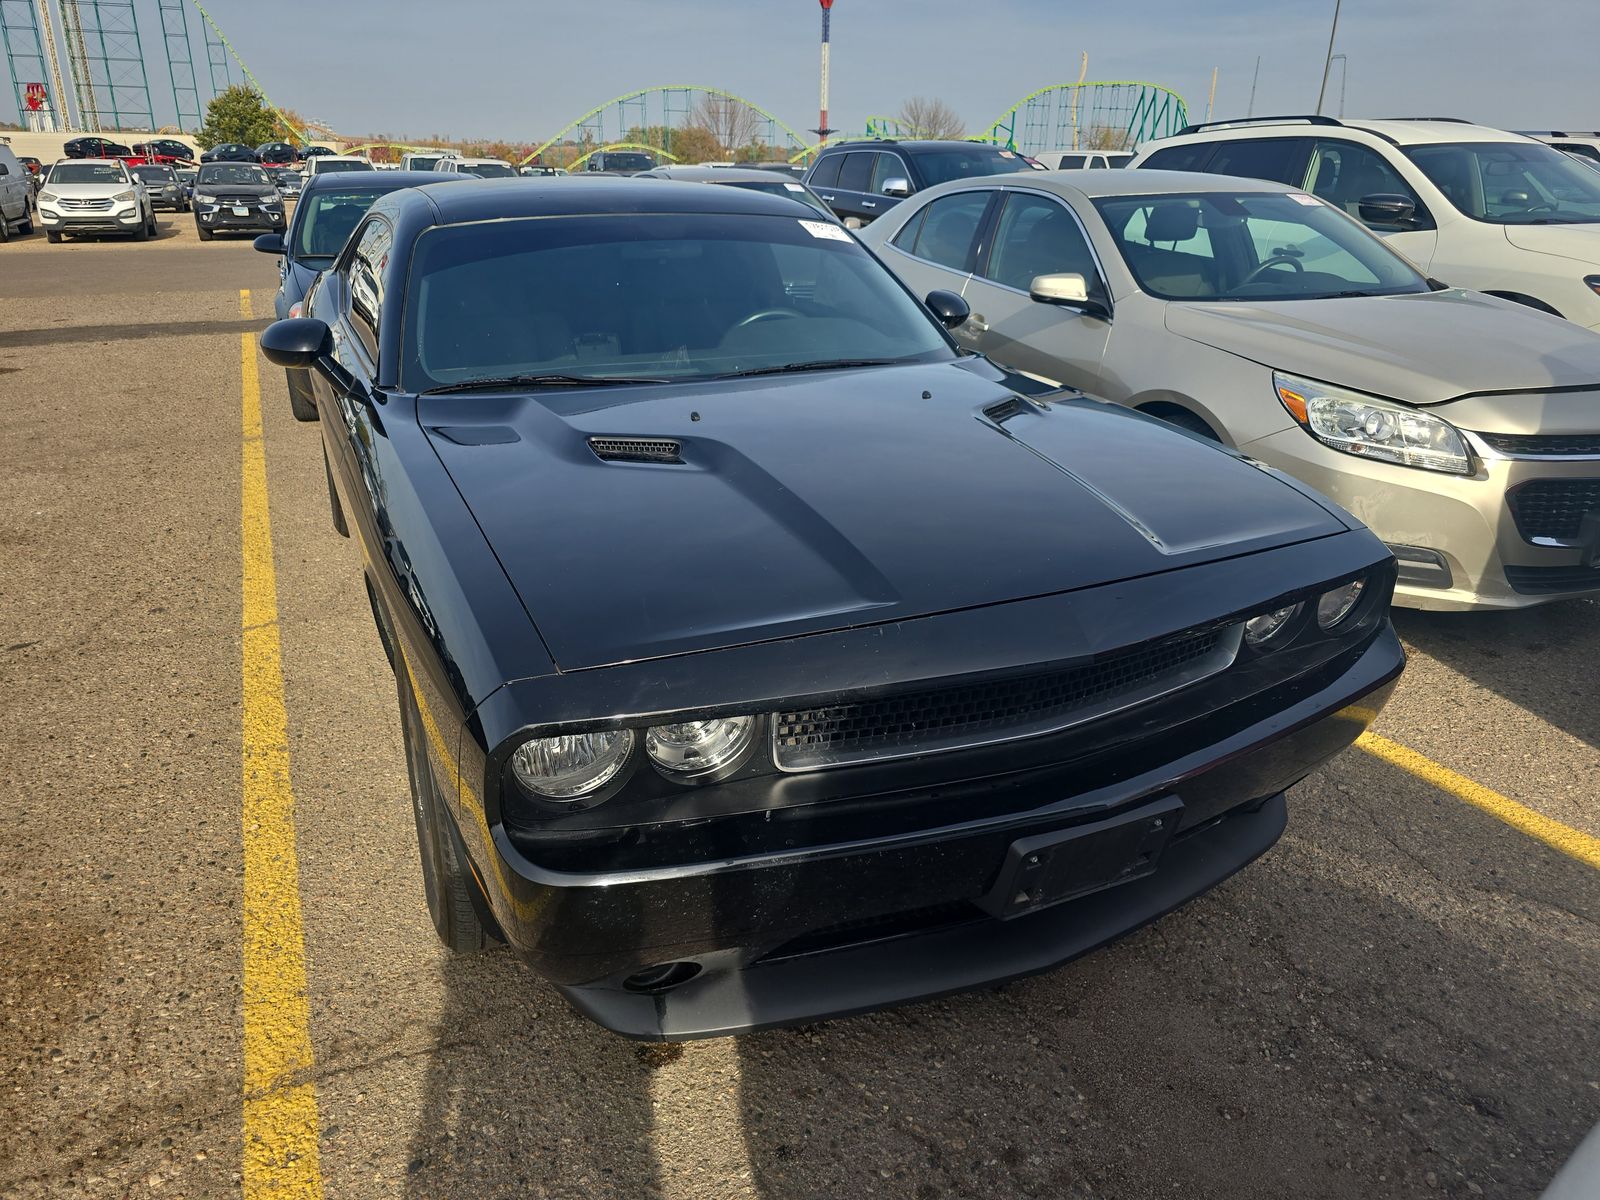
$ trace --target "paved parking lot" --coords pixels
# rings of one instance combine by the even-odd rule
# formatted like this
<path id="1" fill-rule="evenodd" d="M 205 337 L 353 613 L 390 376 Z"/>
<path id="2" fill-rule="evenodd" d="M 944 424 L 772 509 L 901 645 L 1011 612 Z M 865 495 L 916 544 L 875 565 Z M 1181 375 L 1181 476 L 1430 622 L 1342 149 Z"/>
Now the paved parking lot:
<path id="1" fill-rule="evenodd" d="M 453 960 L 437 945 L 423 905 L 392 681 L 367 614 L 354 545 L 331 533 L 316 427 L 291 420 L 281 372 L 257 361 L 251 338 L 271 312 L 274 266 L 244 239 L 199 245 L 189 216 L 164 215 L 158 241 L 48 244 L 38 235 L 0 248 L 0 817 L 0 939 L 0 1195 L 21 1197 L 236 1194 L 247 1155 L 285 1157 L 279 1197 L 541 1197 L 1533 1197 L 1600 1114 L 1600 605 L 1580 601 L 1507 616 L 1398 615 L 1412 665 L 1368 748 L 1349 751 L 1292 793 L 1290 832 L 1263 861 L 1158 925 L 1056 973 L 982 993 L 824 1025 L 682 1046 L 638 1046 L 592 1027 L 503 952 Z M 241 472 L 264 445 L 295 831 L 241 813 L 242 639 L 272 625 L 242 614 Z M 297 854 L 311 1054 L 296 1078 L 263 1082 L 244 1030 L 246 930 L 291 939 L 300 929 L 246 908 L 246 847 L 280 869 Z M 319 1137 L 300 1144 L 277 1123 L 285 1089 L 314 1103 Z M 263 416 L 259 442 L 247 416 L 256 374 Z M 289 1019 L 267 1041 L 298 1036 Z"/>

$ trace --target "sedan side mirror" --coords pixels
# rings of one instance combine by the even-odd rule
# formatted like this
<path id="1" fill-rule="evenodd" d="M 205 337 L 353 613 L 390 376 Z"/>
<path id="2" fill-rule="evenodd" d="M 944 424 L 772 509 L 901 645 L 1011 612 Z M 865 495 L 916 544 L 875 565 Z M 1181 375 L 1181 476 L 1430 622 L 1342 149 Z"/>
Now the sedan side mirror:
<path id="1" fill-rule="evenodd" d="M 942 289 L 929 292 L 925 299 L 925 305 L 946 329 L 955 329 L 967 321 L 970 316 L 970 307 L 963 297 L 954 292 Z"/>
<path id="2" fill-rule="evenodd" d="M 1360 217 L 1363 221 L 1375 224 L 1395 225 L 1409 223 L 1414 219 L 1416 206 L 1414 201 L 1404 195 L 1379 193 L 1362 197 L 1358 205 Z"/>
<path id="3" fill-rule="evenodd" d="M 881 188 L 882 194 L 890 197 L 903 198 L 910 196 L 912 192 L 911 184 L 907 179 L 900 177 L 886 179 Z"/>
<path id="4" fill-rule="evenodd" d="M 1029 292 L 1030 298 L 1036 302 L 1072 308 L 1086 315 L 1109 320 L 1111 315 L 1110 305 L 1098 296 L 1092 295 L 1088 284 L 1083 275 L 1076 273 L 1058 273 L 1038 276 L 1031 281 Z"/>
<path id="5" fill-rule="evenodd" d="M 324 321 L 312 318 L 289 318 L 272 323 L 260 336 L 260 346 L 267 359 L 274 364 L 288 369 L 306 370 L 318 367 L 322 360 L 330 358 L 333 350 L 332 331 Z"/>
<path id="6" fill-rule="evenodd" d="M 253 244 L 256 251 L 274 255 L 283 255 L 286 251 L 286 246 L 282 234 L 275 232 L 260 235 L 255 238 Z"/>

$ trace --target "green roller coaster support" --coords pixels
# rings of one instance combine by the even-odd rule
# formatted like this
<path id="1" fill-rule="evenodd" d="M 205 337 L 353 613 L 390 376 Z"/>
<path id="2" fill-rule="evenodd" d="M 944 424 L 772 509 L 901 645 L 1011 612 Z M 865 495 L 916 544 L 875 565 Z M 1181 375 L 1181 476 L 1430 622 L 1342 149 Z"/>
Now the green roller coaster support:
<path id="1" fill-rule="evenodd" d="M 1053 148 L 1042 145 L 1018 144 L 1017 116 L 1052 93 L 1070 94 L 1076 91 L 1083 96 L 1093 97 L 1096 89 L 1138 89 L 1123 133 L 1125 142 L 1133 143 L 1174 133 L 1187 122 L 1187 108 L 1183 98 L 1169 88 L 1145 81 L 1118 80 L 1060 83 L 1036 89 L 1021 98 L 994 121 L 986 134 L 974 135 L 970 140 L 1001 144 L 1012 150 L 1039 150 Z M 1027 141 L 1025 128 L 1023 142 Z"/>
<path id="2" fill-rule="evenodd" d="M 664 109 L 667 96 L 673 93 L 684 94 L 698 92 L 734 101 L 747 107 L 768 121 L 787 136 L 796 147 L 804 147 L 807 143 L 800 133 L 767 110 L 743 97 L 723 89 L 694 85 L 664 85 L 641 89 L 618 96 L 598 105 L 564 127 L 554 135 L 531 151 L 518 165 L 528 165 L 572 132 L 602 116 L 606 110 L 615 107 L 621 112 L 626 112 L 626 106 L 633 103 L 642 104 L 646 97 L 658 93 L 663 94 Z M 687 113 L 687 106 L 671 111 Z M 658 147 L 644 147 L 654 150 Z"/>
<path id="3" fill-rule="evenodd" d="M 567 166 L 568 170 L 575 169 L 585 162 L 594 154 L 618 150 L 633 150 L 646 151 L 667 159 L 675 164 L 681 162 L 678 157 L 663 149 L 648 144 L 629 142 L 615 142 L 596 147 L 575 159 Z M 518 165 L 526 165 L 529 160 L 525 159 Z"/>
<path id="4" fill-rule="evenodd" d="M 276 115 L 283 126 L 293 134 L 296 141 L 302 144 L 306 142 L 305 132 L 297 126 L 274 104 L 242 58 L 210 15 L 198 0 L 193 0 L 195 8 L 230 55 L 238 64 L 245 77 L 270 110 Z"/>

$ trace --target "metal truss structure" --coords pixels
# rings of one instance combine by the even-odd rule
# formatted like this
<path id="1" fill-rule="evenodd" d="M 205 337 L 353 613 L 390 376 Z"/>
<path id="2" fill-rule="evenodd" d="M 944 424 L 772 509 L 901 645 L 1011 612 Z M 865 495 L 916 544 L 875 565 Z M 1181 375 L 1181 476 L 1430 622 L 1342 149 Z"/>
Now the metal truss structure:
<path id="1" fill-rule="evenodd" d="M 1137 81 L 1107 81 L 1056 84 L 1030 92 L 1005 112 L 976 140 L 991 141 L 1025 153 L 1056 149 L 1127 149 L 1147 140 L 1173 134 L 1187 123 L 1187 108 L 1181 96 L 1161 85 Z"/>

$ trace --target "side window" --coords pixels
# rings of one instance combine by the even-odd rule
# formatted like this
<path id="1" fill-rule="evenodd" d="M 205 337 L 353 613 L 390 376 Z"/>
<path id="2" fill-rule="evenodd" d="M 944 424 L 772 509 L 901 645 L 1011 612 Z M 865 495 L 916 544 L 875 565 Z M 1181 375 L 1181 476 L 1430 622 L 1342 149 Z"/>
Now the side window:
<path id="1" fill-rule="evenodd" d="M 1304 181 L 1305 152 L 1309 138 L 1275 138 L 1228 141 L 1217 143 L 1215 153 L 1205 168 L 1208 172 L 1277 182 L 1299 187 Z"/>
<path id="2" fill-rule="evenodd" d="M 912 252 L 917 256 L 957 271 L 966 271 L 971 249 L 992 193 L 988 191 L 963 191 L 937 199 L 927 206 Z"/>
<path id="3" fill-rule="evenodd" d="M 1183 144 L 1162 148 L 1153 153 L 1140 165 L 1144 168 L 1153 169 L 1188 171 L 1198 171 L 1213 148 L 1213 144 L 1200 142 L 1191 144 Z"/>
<path id="4" fill-rule="evenodd" d="M 1092 288 L 1098 277 L 1095 261 L 1076 219 L 1060 202 L 1040 196 L 1012 193 L 1005 200 L 984 276 L 1004 286 L 1027 291 L 1035 276 L 1063 273 L 1079 273 Z"/>
<path id="5" fill-rule="evenodd" d="M 1065 154 L 1060 156 L 1058 169 L 1079 169 L 1084 167 L 1086 158 L 1083 154 Z"/>
<path id="6" fill-rule="evenodd" d="M 372 218 L 360 232 L 348 270 L 351 305 L 352 326 L 371 357 L 376 358 L 383 297 L 383 279 L 393 235 L 388 222 L 380 218 Z"/>
<path id="7" fill-rule="evenodd" d="M 9 168 L 4 162 L 0 162 L 0 176 L 4 176 L 9 175 Z"/>
<path id="8" fill-rule="evenodd" d="M 815 165 L 809 182 L 812 187 L 833 187 L 838 185 L 840 166 L 845 156 L 842 152 L 822 156 Z"/>
<path id="9" fill-rule="evenodd" d="M 1365 146 L 1343 141 L 1318 141 L 1314 155 L 1311 192 L 1361 220 L 1359 204 L 1363 197 L 1378 193 L 1405 195 L 1422 211 L 1420 200 L 1414 191 L 1379 153 Z M 1415 228 L 1415 224 L 1405 226 L 1391 225 L 1373 226 L 1388 229 Z"/>
<path id="10" fill-rule="evenodd" d="M 870 181 L 870 191 L 879 194 L 885 194 L 883 190 L 885 182 L 892 179 L 904 179 L 909 183 L 911 178 L 910 173 L 897 154 L 890 153 L 878 153 Z"/>
<path id="11" fill-rule="evenodd" d="M 846 155 L 839 176 L 838 187 L 844 190 L 864 192 L 869 189 L 874 163 L 877 155 L 871 152 L 852 152 Z"/>
<path id="12" fill-rule="evenodd" d="M 914 214 L 911 218 L 894 237 L 891 244 L 908 253 L 913 253 L 916 240 L 926 217 L 927 211 L 927 205 Z"/>

